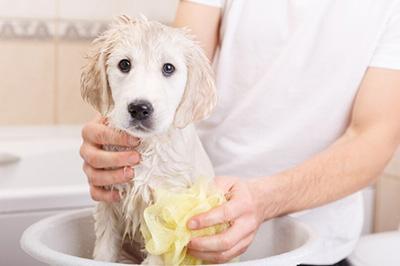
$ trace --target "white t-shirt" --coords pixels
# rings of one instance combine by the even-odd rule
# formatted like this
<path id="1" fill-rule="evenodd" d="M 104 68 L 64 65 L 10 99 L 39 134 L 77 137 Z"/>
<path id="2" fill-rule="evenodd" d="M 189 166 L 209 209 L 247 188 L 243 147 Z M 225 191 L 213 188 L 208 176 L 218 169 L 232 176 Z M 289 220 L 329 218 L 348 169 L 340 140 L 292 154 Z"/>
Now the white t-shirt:
<path id="1" fill-rule="evenodd" d="M 215 66 L 219 99 L 216 109 L 210 118 L 198 125 L 199 134 L 218 175 L 230 175 L 246 177 L 268 176 L 297 165 L 326 148 L 342 135 L 348 124 L 353 102 L 366 69 L 370 66 L 396 69 L 400 69 L 400 1 L 396 0 L 235 0 L 231 1 L 211 0 L 190 0 L 195 2 L 222 7 L 222 17 L 220 46 L 215 58 Z M 321 248 L 305 264 L 332 264 L 344 258 L 350 254 L 360 234 L 363 221 L 362 199 L 359 192 L 333 203 L 294 215 L 314 228 L 321 239 Z"/>

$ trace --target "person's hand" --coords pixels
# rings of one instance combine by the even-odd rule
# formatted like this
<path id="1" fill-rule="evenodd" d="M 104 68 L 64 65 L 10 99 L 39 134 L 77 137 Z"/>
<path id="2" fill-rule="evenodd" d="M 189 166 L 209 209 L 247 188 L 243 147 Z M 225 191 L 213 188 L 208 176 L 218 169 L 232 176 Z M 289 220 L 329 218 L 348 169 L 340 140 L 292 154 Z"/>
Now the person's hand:
<path id="1" fill-rule="evenodd" d="M 105 125 L 105 118 L 97 118 L 83 126 L 82 133 L 83 142 L 80 149 L 80 154 L 84 161 L 83 170 L 87 176 L 90 187 L 91 196 L 94 200 L 112 202 L 120 200 L 118 191 L 104 189 L 103 186 L 129 182 L 133 177 L 134 173 L 132 167 L 138 163 L 140 159 L 140 155 L 135 150 L 115 152 L 102 150 L 102 145 L 114 145 L 133 148 L 137 146 L 139 142 L 138 139 L 127 134 L 119 132 Z"/>
<path id="2" fill-rule="evenodd" d="M 189 229 L 199 229 L 223 223 L 228 223 L 232 226 L 219 234 L 213 236 L 193 238 L 188 245 L 189 254 L 196 257 L 212 263 L 221 263 L 226 262 L 236 257 L 245 252 L 253 240 L 257 230 L 262 222 L 264 221 L 262 205 L 256 192 L 258 190 L 255 183 L 251 181 L 244 181 L 234 177 L 216 177 L 215 182 L 218 188 L 224 192 L 228 201 L 220 206 L 213 209 L 207 212 L 193 217 L 189 220 L 188 225 Z"/>

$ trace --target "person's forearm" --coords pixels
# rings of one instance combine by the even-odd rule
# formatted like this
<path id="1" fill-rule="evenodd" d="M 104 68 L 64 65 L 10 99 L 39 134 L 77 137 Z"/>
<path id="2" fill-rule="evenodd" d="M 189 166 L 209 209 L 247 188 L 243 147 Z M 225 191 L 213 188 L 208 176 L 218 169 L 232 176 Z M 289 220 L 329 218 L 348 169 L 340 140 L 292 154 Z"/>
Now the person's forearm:
<path id="1" fill-rule="evenodd" d="M 391 157 L 399 143 L 399 136 L 392 134 L 393 130 L 387 130 L 383 128 L 368 129 L 364 132 L 356 133 L 352 130 L 348 130 L 342 137 L 327 149 L 314 157 L 291 169 L 270 177 L 261 178 L 256 181 L 258 184 L 254 187 L 259 189 L 258 194 L 262 195 L 260 205 L 264 208 L 265 219 L 319 206 L 341 198 L 355 192 L 372 183 L 381 172 Z"/>
<path id="2" fill-rule="evenodd" d="M 177 27 L 185 27 L 190 29 L 192 33 L 197 39 L 204 50 L 208 58 L 212 61 L 218 42 L 218 37 L 220 20 L 221 16 L 221 10 L 220 8 L 184 1 L 180 1 L 174 22 L 173 21 L 172 26 Z"/>

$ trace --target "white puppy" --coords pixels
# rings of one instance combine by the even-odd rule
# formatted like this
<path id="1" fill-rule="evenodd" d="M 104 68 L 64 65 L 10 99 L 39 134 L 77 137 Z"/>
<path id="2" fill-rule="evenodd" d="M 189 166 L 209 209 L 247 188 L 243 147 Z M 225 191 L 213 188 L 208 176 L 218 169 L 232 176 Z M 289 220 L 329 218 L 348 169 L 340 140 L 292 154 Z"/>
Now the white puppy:
<path id="1" fill-rule="evenodd" d="M 216 95 L 212 71 L 207 59 L 199 46 L 185 30 L 173 28 L 143 18 L 133 19 L 124 16 L 117 19 L 111 28 L 93 42 L 91 51 L 88 56 L 89 61 L 83 70 L 81 86 L 82 96 L 101 113 L 108 118 L 111 126 L 141 138 L 141 143 L 137 149 L 141 156 L 141 163 L 134 168 L 135 177 L 131 183 L 118 186 L 123 199 L 118 203 L 99 203 L 95 212 L 95 224 L 96 242 L 93 256 L 96 260 L 109 261 L 117 261 L 121 259 L 123 241 L 132 243 L 135 262 L 140 263 L 144 259 L 144 264 L 154 264 L 161 263 L 161 258 L 154 256 L 147 256 L 143 250 L 143 239 L 138 229 L 143 220 L 143 211 L 152 201 L 152 188 L 159 187 L 176 191 L 189 187 L 199 177 L 214 178 L 214 173 L 210 162 L 191 123 L 207 118 L 216 103 Z"/>

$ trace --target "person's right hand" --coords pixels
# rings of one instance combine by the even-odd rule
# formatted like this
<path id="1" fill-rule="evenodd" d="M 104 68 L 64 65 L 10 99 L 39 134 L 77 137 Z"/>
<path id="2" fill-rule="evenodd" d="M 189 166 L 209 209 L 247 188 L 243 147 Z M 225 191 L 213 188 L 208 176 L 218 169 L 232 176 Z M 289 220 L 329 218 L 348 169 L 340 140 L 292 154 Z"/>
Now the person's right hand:
<path id="1" fill-rule="evenodd" d="M 129 182 L 134 176 L 132 167 L 140 162 L 140 154 L 132 149 L 139 144 L 139 139 L 125 133 L 119 132 L 105 125 L 105 118 L 97 118 L 89 122 L 83 127 L 82 132 L 83 142 L 80 149 L 80 154 L 84 161 L 83 170 L 87 176 L 90 187 L 90 193 L 92 198 L 96 201 L 114 202 L 120 200 L 118 191 L 104 189 L 104 186 Z M 130 148 L 130 151 L 124 151 L 116 152 L 103 150 L 101 145 L 116 145 Z"/>

